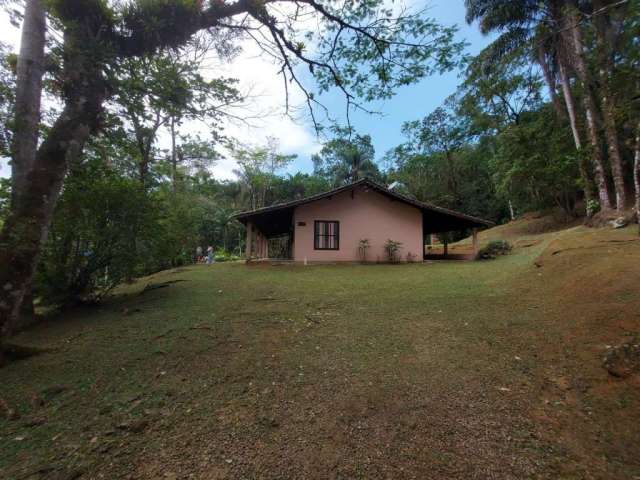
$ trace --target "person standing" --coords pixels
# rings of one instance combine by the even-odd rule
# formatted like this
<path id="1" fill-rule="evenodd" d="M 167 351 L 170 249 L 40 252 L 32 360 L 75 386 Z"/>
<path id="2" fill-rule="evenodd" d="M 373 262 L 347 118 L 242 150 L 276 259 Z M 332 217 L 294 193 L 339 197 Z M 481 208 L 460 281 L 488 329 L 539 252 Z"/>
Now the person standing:
<path id="1" fill-rule="evenodd" d="M 200 263 L 202 258 L 203 252 L 203 250 L 201 246 L 197 246 L 196 251 L 196 262 L 194 263 Z"/>
<path id="2" fill-rule="evenodd" d="M 213 253 L 213 248 L 212 246 L 208 246 L 207 251 L 207 264 L 211 264 L 214 262 Z"/>

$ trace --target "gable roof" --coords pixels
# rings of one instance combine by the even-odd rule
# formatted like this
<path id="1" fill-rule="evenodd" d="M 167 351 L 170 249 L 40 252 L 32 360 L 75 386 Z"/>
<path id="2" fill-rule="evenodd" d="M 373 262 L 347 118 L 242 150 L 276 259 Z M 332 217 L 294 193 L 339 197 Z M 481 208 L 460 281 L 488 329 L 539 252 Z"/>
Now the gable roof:
<path id="1" fill-rule="evenodd" d="M 423 216 L 436 215 L 439 217 L 446 217 L 451 220 L 444 224 L 460 226 L 458 229 L 494 226 L 493 222 L 434 205 L 427 202 L 421 202 L 393 191 L 378 183 L 366 178 L 364 178 L 347 185 L 336 188 L 332 190 L 297 200 L 282 203 L 249 211 L 244 211 L 232 216 L 243 223 L 263 216 L 267 214 L 289 210 L 298 206 L 314 202 L 352 189 L 359 186 L 365 186 L 386 196 L 417 208 L 423 212 Z M 440 233 L 448 230 L 439 230 Z M 436 231 L 425 233 L 436 233 Z M 457 228 L 451 228 L 452 231 Z"/>

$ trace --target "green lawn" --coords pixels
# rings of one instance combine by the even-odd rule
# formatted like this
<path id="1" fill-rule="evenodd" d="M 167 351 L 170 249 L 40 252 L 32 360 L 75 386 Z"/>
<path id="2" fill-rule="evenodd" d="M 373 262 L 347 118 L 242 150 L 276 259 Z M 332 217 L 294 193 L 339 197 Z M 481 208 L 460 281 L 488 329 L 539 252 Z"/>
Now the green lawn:
<path id="1" fill-rule="evenodd" d="M 602 400 L 588 388 L 574 405 L 566 397 L 578 390 L 553 389 L 558 374 L 573 386 L 581 367 L 553 342 L 569 327 L 558 321 L 566 310 L 544 298 L 550 282 L 533 263 L 555 235 L 546 235 L 540 243 L 491 262 L 446 262 L 408 265 L 275 267 L 228 264 L 192 267 L 158 274 L 120 291 L 118 296 L 99 308 L 74 311 L 19 336 L 16 341 L 51 349 L 45 353 L 0 369 L 0 397 L 19 410 L 20 419 L 0 420 L 0 478 L 342 478 L 619 478 L 640 474 L 637 445 L 626 445 L 639 437 L 633 428 L 608 442 L 610 418 L 597 419 L 601 439 L 574 443 L 562 437 L 586 417 L 585 401 L 596 415 L 622 401 L 631 412 L 639 406 L 637 387 L 629 386 Z M 594 367 L 592 382 L 610 381 Z M 145 285 L 166 283 L 167 287 L 141 291 Z"/>

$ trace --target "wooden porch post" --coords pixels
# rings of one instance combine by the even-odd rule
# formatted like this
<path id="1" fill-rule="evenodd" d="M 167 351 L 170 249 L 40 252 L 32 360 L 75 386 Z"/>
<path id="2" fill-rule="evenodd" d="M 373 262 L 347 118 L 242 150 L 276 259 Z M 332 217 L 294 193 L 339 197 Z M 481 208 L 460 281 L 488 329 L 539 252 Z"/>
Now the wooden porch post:
<path id="1" fill-rule="evenodd" d="M 252 223 L 248 221 L 246 225 L 246 237 L 245 256 L 246 260 L 250 260 L 251 258 L 252 253 L 253 231 L 253 227 Z"/>
<path id="2" fill-rule="evenodd" d="M 478 229 L 474 228 L 472 231 L 472 238 L 473 250 L 474 258 L 478 258 L 477 257 L 479 250 L 479 249 Z"/>

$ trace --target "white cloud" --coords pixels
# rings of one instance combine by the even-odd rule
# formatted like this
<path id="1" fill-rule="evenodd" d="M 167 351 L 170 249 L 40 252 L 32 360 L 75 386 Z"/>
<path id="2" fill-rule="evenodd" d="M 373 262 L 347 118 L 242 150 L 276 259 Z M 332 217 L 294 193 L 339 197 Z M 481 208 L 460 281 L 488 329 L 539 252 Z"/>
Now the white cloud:
<path id="1" fill-rule="evenodd" d="M 250 97 L 243 109 L 233 112 L 241 116 L 251 117 L 247 124 L 229 121 L 224 126 L 227 135 L 236 139 L 241 143 L 256 145 L 265 144 L 268 137 L 274 137 L 279 140 L 281 151 L 286 154 L 296 154 L 300 157 L 290 168 L 291 172 L 299 170 L 309 171 L 311 167 L 309 156 L 320 149 L 320 144 L 312 127 L 304 101 L 304 95 L 294 84 L 288 84 L 290 112 L 298 114 L 296 120 L 285 113 L 285 89 L 282 76 L 278 73 L 281 67 L 263 54 L 253 40 L 247 39 L 241 43 L 242 53 L 229 63 L 211 62 L 204 71 L 204 75 L 214 77 L 225 76 L 239 79 L 239 91 L 249 93 Z M 4 33 L 2 40 L 18 49 L 20 32 L 9 23 L 6 13 L 2 12 L 0 16 L 0 27 Z M 233 171 L 236 165 L 231 159 L 225 159 L 212 168 L 212 172 L 216 178 L 223 179 L 235 178 Z M 393 8 L 396 13 L 404 6 L 414 9 L 419 0 L 387 0 L 386 5 Z M 206 134 L 207 130 L 205 125 L 190 123 L 183 132 Z M 161 136 L 158 143 L 161 148 L 167 148 L 169 143 L 166 133 Z M 8 166 L 2 165 L 0 175 L 7 175 L 10 170 Z M 318 26 L 312 17 L 307 17 L 311 28 Z M 314 45 L 308 45 L 309 50 L 313 49 Z"/>
<path id="2" fill-rule="evenodd" d="M 297 89 L 289 88 L 289 103 L 291 107 L 289 114 L 285 111 L 286 95 L 282 78 L 278 73 L 279 67 L 267 59 L 258 55 L 256 46 L 248 41 L 243 43 L 243 54 L 229 63 L 206 68 L 204 72 L 213 72 L 212 76 L 222 76 L 239 79 L 238 89 L 249 96 L 243 106 L 234 108 L 232 114 L 246 118 L 246 122 L 231 118 L 223 123 L 224 134 L 242 144 L 257 146 L 266 144 L 269 138 L 277 139 L 282 154 L 295 154 L 299 157 L 291 167 L 293 171 L 310 169 L 309 157 L 321 148 L 308 119 L 304 117 L 303 94 Z M 211 168 L 214 177 L 220 179 L 235 179 L 233 171 L 238 165 L 230 158 L 226 158 Z M 190 122 L 181 129 L 181 133 L 186 133 L 206 135 L 208 127 L 200 122 Z M 165 132 L 159 142 L 160 146 L 168 149 L 169 139 Z M 300 118 L 293 118 L 294 113 L 298 113 Z"/>
<path id="3" fill-rule="evenodd" d="M 248 123 L 230 122 L 225 126 L 225 133 L 241 142 L 254 145 L 265 144 L 268 138 L 272 137 L 278 140 L 282 153 L 299 155 L 300 161 L 294 163 L 297 170 L 306 167 L 301 161 L 319 150 L 320 146 L 306 113 L 303 93 L 297 88 L 290 84 L 288 89 L 290 110 L 286 113 L 286 92 L 282 77 L 279 72 L 280 66 L 261 55 L 258 48 L 252 40 L 247 40 L 242 43 L 243 53 L 229 64 L 223 65 L 217 74 L 239 79 L 239 91 L 250 92 L 246 112 L 248 117 L 258 117 L 249 119 Z M 229 169 L 219 167 L 221 173 Z"/>
<path id="4" fill-rule="evenodd" d="M 229 63 L 211 62 L 203 72 L 205 76 L 215 77 L 224 76 L 239 79 L 239 90 L 250 95 L 244 107 L 234 112 L 240 116 L 250 117 L 247 124 L 236 121 L 228 121 L 224 126 L 226 134 L 236 139 L 241 143 L 256 145 L 265 144 L 268 137 L 274 137 L 279 140 L 282 153 L 299 155 L 300 159 L 292 166 L 293 170 L 309 170 L 310 162 L 303 161 L 320 148 L 314 133 L 307 118 L 303 116 L 295 120 L 285 113 L 285 90 L 282 77 L 278 72 L 280 67 L 262 55 L 259 49 L 252 40 L 246 40 L 241 43 L 242 53 Z M 1 40 L 10 45 L 17 51 L 19 47 L 20 31 L 10 24 L 6 14 L 3 10 L 0 14 L 0 27 L 4 33 Z M 223 179 L 235 178 L 233 171 L 236 165 L 231 159 L 225 159 L 212 168 L 212 172 L 216 178 Z M 301 104 L 304 98 L 299 90 L 290 86 L 289 91 L 289 100 L 292 112 L 302 112 Z M 206 125 L 192 123 L 185 126 L 192 133 L 207 134 Z M 10 168 L 5 161 L 0 160 L 0 176 L 10 176 Z M 166 133 L 159 138 L 158 146 L 166 149 L 169 143 Z"/>

